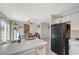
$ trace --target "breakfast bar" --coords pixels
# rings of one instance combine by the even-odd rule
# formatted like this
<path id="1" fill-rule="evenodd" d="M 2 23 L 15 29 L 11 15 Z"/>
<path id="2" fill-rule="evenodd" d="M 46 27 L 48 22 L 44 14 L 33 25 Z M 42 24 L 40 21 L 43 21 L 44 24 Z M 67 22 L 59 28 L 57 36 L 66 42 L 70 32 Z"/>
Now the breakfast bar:
<path id="1" fill-rule="evenodd" d="M 23 41 L 20 43 L 13 43 L 5 44 L 0 46 L 0 55 L 45 55 L 46 53 L 46 44 L 48 43 L 40 39 L 36 39 L 32 40 Z M 41 54 L 41 52 L 42 52 L 42 53 Z"/>

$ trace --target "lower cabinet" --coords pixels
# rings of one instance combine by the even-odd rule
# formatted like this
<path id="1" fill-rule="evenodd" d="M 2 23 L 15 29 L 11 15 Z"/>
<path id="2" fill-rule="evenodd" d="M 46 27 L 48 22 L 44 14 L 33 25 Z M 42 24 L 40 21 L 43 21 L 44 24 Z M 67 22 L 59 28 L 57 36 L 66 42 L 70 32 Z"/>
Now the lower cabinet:
<path id="1" fill-rule="evenodd" d="M 69 44 L 70 42 L 69 54 L 72 55 L 79 55 L 79 42 L 72 41 L 72 43 L 70 40 Z"/>
<path id="2" fill-rule="evenodd" d="M 45 55 L 46 53 L 46 46 L 38 46 L 40 47 L 36 47 L 35 50 L 35 55 Z"/>
<path id="3" fill-rule="evenodd" d="M 46 45 L 42 45 L 42 46 L 35 47 L 31 49 L 27 50 L 17 53 L 17 55 L 46 55 Z"/>
<path id="4" fill-rule="evenodd" d="M 74 46 L 72 45 L 70 49 L 70 50 L 69 54 L 72 55 L 79 55 L 79 44 L 77 47 L 76 45 Z"/>

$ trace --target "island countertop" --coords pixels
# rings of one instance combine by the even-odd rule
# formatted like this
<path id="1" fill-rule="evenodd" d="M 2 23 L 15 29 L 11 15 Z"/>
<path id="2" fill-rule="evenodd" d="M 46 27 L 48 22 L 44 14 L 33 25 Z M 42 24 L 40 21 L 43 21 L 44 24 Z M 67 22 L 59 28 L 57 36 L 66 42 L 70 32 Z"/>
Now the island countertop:
<path id="1" fill-rule="evenodd" d="M 31 49 L 38 46 L 47 44 L 48 43 L 40 39 L 35 39 L 33 40 L 23 41 L 20 43 L 13 43 L 5 44 L 1 46 L 0 47 L 0 55 L 10 55 L 21 52 L 22 51 Z"/>

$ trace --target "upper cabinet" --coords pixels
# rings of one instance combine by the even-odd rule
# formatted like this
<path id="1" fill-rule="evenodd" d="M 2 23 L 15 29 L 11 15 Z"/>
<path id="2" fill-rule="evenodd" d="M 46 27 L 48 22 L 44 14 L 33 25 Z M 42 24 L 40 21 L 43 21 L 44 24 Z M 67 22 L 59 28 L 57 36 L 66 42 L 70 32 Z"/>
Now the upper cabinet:
<path id="1" fill-rule="evenodd" d="M 61 20 L 62 22 L 66 22 L 71 21 L 71 16 L 64 16 Z"/>
<path id="2" fill-rule="evenodd" d="M 61 23 L 61 18 L 59 18 L 55 20 L 55 23 Z"/>
<path id="3" fill-rule="evenodd" d="M 79 13 L 77 14 L 71 15 L 71 30 L 79 30 Z"/>
<path id="4" fill-rule="evenodd" d="M 54 20 L 54 24 L 59 23 L 64 23 L 70 21 L 71 21 L 71 17 L 69 16 L 64 16 L 63 18 L 59 18 Z"/>

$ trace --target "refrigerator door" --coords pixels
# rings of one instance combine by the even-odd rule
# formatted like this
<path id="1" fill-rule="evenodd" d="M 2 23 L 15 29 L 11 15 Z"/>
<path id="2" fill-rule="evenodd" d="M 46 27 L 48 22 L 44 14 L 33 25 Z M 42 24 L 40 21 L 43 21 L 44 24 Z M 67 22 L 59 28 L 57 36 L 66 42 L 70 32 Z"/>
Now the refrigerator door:
<path id="1" fill-rule="evenodd" d="M 61 24 L 54 24 L 56 25 L 51 25 L 51 31 L 56 34 L 64 33 L 64 23 L 63 25 Z"/>
<path id="2" fill-rule="evenodd" d="M 65 39 L 64 32 L 65 32 L 64 29 L 64 24 L 54 24 L 56 25 L 52 25 L 51 28 L 51 50 L 52 50 L 56 53 L 62 55 L 60 54 L 64 54 L 64 48 L 65 50 L 64 46 L 65 48 L 64 43 L 64 37 Z"/>

